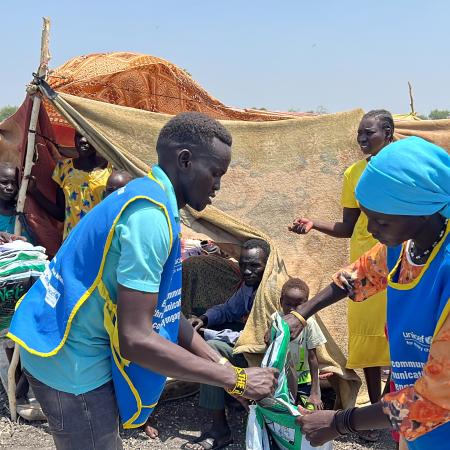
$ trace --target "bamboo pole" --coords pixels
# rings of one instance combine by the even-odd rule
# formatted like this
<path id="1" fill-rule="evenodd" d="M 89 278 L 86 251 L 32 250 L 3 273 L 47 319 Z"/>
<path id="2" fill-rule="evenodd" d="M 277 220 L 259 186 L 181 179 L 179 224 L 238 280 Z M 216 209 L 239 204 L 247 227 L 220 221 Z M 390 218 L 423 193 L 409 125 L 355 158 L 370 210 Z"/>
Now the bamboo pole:
<path id="1" fill-rule="evenodd" d="M 23 214 L 29 179 L 33 165 L 33 161 L 35 150 L 35 143 L 36 131 L 41 101 L 41 97 L 35 93 L 38 91 L 34 89 L 33 103 L 30 118 L 28 134 L 27 145 L 23 175 L 21 181 L 16 209 L 17 213 L 15 223 L 14 234 L 21 235 L 21 223 L 19 220 L 19 216 L 22 212 Z M 19 362 L 19 346 L 15 344 L 13 355 L 8 371 L 8 395 L 9 407 L 12 421 L 17 421 L 15 372 Z M 38 77 L 46 77 L 48 70 L 48 64 L 50 59 L 49 46 L 50 18 L 44 16 L 41 38 L 41 47 L 40 64 L 37 72 Z"/>

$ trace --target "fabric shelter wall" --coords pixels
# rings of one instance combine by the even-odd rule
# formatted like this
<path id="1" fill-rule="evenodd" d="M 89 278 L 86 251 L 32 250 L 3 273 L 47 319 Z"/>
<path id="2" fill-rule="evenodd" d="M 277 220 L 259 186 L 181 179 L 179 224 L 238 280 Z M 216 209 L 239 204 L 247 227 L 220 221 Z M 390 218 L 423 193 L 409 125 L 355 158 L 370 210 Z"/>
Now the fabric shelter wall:
<path id="1" fill-rule="evenodd" d="M 40 190 L 50 199 L 54 200 L 56 194 L 55 183 L 50 179 L 57 160 L 61 158 L 56 145 L 53 129 L 44 106 L 41 104 L 37 125 L 35 147 L 36 152 L 35 161 L 32 171 Z M 27 144 L 28 127 L 32 105 L 32 99 L 27 95 L 23 103 L 16 113 L 0 124 L 0 161 L 7 161 L 13 163 L 19 167 L 19 174 L 22 174 Z M 61 244 L 62 234 L 62 224 L 52 218 L 42 210 L 32 198 L 28 195 L 26 200 L 24 212 L 27 224 L 36 243 L 45 247 L 50 257 L 55 254 Z"/>

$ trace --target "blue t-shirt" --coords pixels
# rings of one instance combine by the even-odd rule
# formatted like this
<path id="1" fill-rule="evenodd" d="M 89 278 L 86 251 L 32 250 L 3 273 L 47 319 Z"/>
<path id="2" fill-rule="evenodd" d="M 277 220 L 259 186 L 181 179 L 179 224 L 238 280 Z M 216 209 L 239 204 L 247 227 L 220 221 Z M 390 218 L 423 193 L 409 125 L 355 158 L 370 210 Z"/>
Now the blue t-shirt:
<path id="1" fill-rule="evenodd" d="M 161 209 L 145 200 L 137 200 L 128 206 L 116 225 L 113 241 L 107 255 L 102 279 L 108 290 L 112 301 L 117 302 L 117 284 L 139 291 L 153 293 L 158 293 L 163 268 L 170 251 L 170 240 L 167 219 Z M 21 347 L 21 357 L 24 367 L 37 379 L 53 388 L 78 395 L 93 390 L 112 379 L 111 369 L 109 337 L 103 325 L 103 308 L 105 303 L 96 289 L 80 309 L 73 321 L 70 333 L 65 344 L 55 356 L 44 358 L 29 353 Z M 178 219 L 178 209 L 175 194 L 169 179 L 159 167 L 154 166 L 153 175 L 163 184 L 168 196 L 173 213 Z"/>
<path id="2" fill-rule="evenodd" d="M 2 231 L 10 233 L 10 234 L 14 234 L 16 216 L 14 215 L 4 215 L 0 214 L 0 231 Z M 33 243 L 31 238 L 27 231 L 22 226 L 22 236 L 26 237 L 28 242 Z"/>

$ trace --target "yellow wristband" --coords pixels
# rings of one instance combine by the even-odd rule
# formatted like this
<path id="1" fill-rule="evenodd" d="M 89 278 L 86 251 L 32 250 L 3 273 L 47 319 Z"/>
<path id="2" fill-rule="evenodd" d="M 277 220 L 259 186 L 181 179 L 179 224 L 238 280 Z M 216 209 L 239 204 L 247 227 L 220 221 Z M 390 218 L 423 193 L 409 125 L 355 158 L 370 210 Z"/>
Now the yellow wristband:
<path id="1" fill-rule="evenodd" d="M 241 396 L 244 394 L 247 387 L 247 374 L 244 368 L 237 367 L 233 366 L 234 371 L 235 369 L 236 375 L 236 379 L 235 386 L 231 389 L 227 389 L 227 392 L 232 395 L 237 395 Z"/>
<path id="2" fill-rule="evenodd" d="M 304 328 L 306 327 L 307 323 L 306 319 L 300 314 L 297 311 L 293 310 L 289 312 L 291 314 L 299 320 L 303 327 Z"/>
<path id="3" fill-rule="evenodd" d="M 225 364 L 230 361 L 227 359 L 228 358 L 222 357 L 216 362 L 221 365 L 225 365 Z"/>

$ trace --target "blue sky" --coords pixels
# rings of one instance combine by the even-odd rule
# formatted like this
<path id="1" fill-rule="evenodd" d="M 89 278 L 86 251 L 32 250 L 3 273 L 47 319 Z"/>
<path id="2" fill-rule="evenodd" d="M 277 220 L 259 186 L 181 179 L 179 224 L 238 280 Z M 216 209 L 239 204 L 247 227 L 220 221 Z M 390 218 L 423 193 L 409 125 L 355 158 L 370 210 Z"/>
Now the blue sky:
<path id="1" fill-rule="evenodd" d="M 228 105 L 238 107 L 264 107 L 275 110 L 297 109 L 303 111 L 324 107 L 331 112 L 349 110 L 358 107 L 365 109 L 386 108 L 396 113 L 407 112 L 409 108 L 407 81 L 413 83 L 416 111 L 426 113 L 435 108 L 450 109 L 450 78 L 449 35 L 450 4 L 449 0 L 393 0 L 363 1 L 352 0 L 278 1 L 253 0 L 127 1 L 80 0 L 76 2 L 14 0 L 2 4 L 0 33 L 2 48 L 0 107 L 7 104 L 20 104 L 24 96 L 24 89 L 38 65 L 42 16 L 47 15 L 52 19 L 50 45 L 52 56 L 51 67 L 56 67 L 72 57 L 95 52 L 132 51 L 150 54 L 164 58 L 186 69 L 211 94 Z"/>

